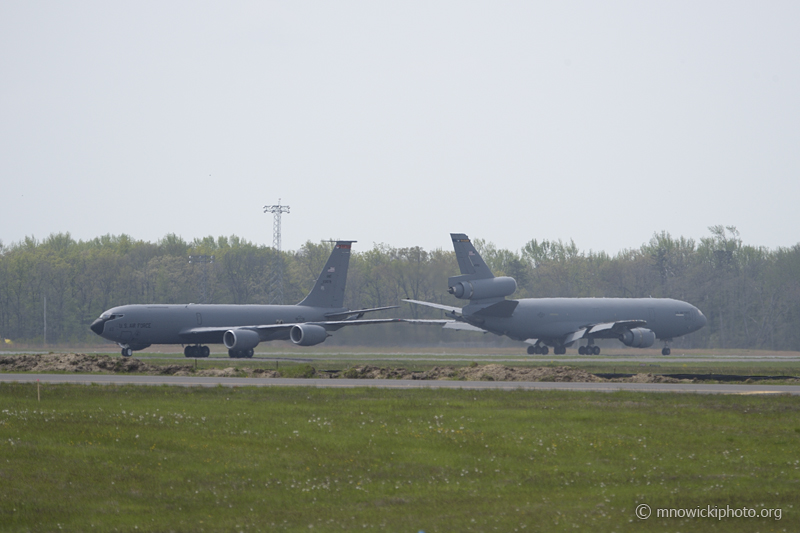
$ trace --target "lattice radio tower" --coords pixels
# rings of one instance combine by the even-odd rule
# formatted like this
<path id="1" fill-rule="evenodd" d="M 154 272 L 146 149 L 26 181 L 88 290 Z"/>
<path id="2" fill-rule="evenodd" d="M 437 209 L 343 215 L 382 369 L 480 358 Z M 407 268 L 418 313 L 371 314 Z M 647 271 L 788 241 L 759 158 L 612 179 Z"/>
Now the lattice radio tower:
<path id="1" fill-rule="evenodd" d="M 281 213 L 289 213 L 290 206 L 282 206 L 280 197 L 277 205 L 264 206 L 264 213 L 274 213 L 273 232 L 273 248 L 274 252 L 273 265 L 273 272 L 270 299 L 270 303 L 283 304 L 283 264 L 281 252 Z"/>

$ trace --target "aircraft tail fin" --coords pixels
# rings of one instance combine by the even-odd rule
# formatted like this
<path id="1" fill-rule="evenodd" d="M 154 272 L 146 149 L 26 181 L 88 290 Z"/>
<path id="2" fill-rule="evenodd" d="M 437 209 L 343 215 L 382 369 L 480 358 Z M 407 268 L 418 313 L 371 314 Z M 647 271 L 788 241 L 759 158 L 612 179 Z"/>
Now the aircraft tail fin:
<path id="1" fill-rule="evenodd" d="M 505 276 L 496 277 L 465 234 L 451 234 L 454 248 L 461 273 L 461 275 L 448 278 L 448 292 L 457 298 L 471 300 L 471 304 L 467 307 L 471 309 L 470 315 L 476 309 L 473 304 L 478 304 L 482 306 L 500 301 L 514 293 L 517 288 L 516 282 L 513 278 Z M 513 313 L 513 307 L 509 308 L 502 307 L 502 312 Z M 493 309 L 494 314 L 501 312 L 501 307 Z"/>
<path id="2" fill-rule="evenodd" d="M 470 276 L 466 279 L 474 280 L 495 278 L 493 274 L 473 245 L 467 235 L 451 233 L 455 253 L 462 276 Z"/>
<path id="3" fill-rule="evenodd" d="M 347 274 L 352 243 L 357 241 L 337 241 L 328 260 L 310 292 L 298 305 L 311 307 L 334 308 L 343 308 Z"/>

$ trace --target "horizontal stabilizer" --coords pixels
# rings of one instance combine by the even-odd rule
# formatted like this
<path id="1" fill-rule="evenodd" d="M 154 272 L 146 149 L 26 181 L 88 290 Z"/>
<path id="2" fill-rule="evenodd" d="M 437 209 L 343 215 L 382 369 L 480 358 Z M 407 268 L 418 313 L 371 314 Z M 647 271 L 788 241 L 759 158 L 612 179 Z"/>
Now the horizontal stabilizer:
<path id="1" fill-rule="evenodd" d="M 487 331 L 464 322 L 446 319 L 399 319 L 400 322 L 422 325 L 440 325 L 443 329 L 447 329 L 465 331 L 472 331 L 476 332 L 487 333 Z"/>
<path id="2" fill-rule="evenodd" d="M 506 318 L 511 317 L 519 302 L 515 300 L 503 300 L 483 308 L 482 308 L 472 314 L 477 316 Z"/>
<path id="3" fill-rule="evenodd" d="M 447 329 L 465 331 L 471 331 L 476 332 L 487 333 L 487 330 L 485 330 L 467 323 L 458 321 L 450 321 L 443 325 L 443 329 Z"/>

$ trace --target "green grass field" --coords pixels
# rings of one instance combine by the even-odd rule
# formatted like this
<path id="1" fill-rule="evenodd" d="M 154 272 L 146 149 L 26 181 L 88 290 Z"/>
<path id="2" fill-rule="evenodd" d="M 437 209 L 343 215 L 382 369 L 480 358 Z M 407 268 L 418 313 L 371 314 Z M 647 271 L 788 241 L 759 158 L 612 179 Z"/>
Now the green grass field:
<path id="1" fill-rule="evenodd" d="M 0 531 L 350 531 L 354 530 L 417 531 L 798 531 L 800 519 L 800 401 L 790 396 L 733 396 L 672 394 L 435 390 L 138 387 L 43 385 L 39 402 L 36 385 L 0 384 Z M 772 518 L 656 518 L 657 508 L 706 509 L 710 506 L 772 513 Z M 653 517 L 639 520 L 634 511 L 642 503 L 652 506 Z"/>

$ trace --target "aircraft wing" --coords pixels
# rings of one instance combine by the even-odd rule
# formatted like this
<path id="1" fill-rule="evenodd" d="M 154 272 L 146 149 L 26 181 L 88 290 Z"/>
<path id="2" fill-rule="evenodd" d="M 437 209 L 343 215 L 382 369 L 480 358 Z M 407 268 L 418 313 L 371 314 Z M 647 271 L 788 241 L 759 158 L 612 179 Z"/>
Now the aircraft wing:
<path id="1" fill-rule="evenodd" d="M 365 313 L 391 309 L 399 308 L 399 306 L 387 306 L 383 307 L 373 308 L 354 310 L 350 310 L 342 312 L 336 313 L 329 313 L 324 316 L 332 320 L 341 319 L 345 319 L 352 316 L 356 316 L 357 318 L 361 318 Z"/>
<path id="2" fill-rule="evenodd" d="M 583 338 L 588 328 L 582 328 L 570 334 L 564 339 L 564 344 L 568 344 L 577 340 Z"/>
<path id="3" fill-rule="evenodd" d="M 402 299 L 406 302 L 430 307 L 442 310 L 459 315 L 462 314 L 462 308 L 449 306 L 428 302 L 420 301 L 409 299 Z"/>
<path id="4" fill-rule="evenodd" d="M 180 332 L 180 336 L 188 340 L 197 337 L 204 337 L 218 335 L 222 335 L 227 331 L 233 329 L 243 329 L 266 333 L 284 330 L 288 330 L 295 326 L 303 324 L 313 325 L 317 325 L 333 329 L 337 329 L 343 326 L 360 325 L 367 325 L 385 323 L 400 322 L 402 319 L 392 318 L 380 319 L 345 320 L 327 321 L 302 322 L 275 324 L 257 324 L 242 326 L 214 327 L 198 327 L 186 328 Z"/>
<path id="5" fill-rule="evenodd" d="M 591 337 L 609 338 L 627 329 L 646 326 L 646 321 L 640 320 L 620 320 L 620 321 L 592 324 L 580 328 L 566 335 L 563 341 L 565 345 L 581 339 Z"/>
<path id="6" fill-rule="evenodd" d="M 330 321 L 308 322 L 308 324 L 319 325 L 326 327 L 328 326 L 333 327 L 338 327 L 352 325 L 366 325 L 386 323 L 394 323 L 401 322 L 401 319 L 395 318 L 387 318 L 383 319 L 366 319 L 344 320 Z M 299 324 L 291 324 L 295 326 Z"/>
<path id="7" fill-rule="evenodd" d="M 646 326 L 647 322 L 643 320 L 621 320 L 619 321 L 596 324 L 588 326 L 588 331 L 587 335 L 591 336 L 592 335 L 603 331 L 612 330 L 618 331 L 623 329 L 627 329 Z"/>

